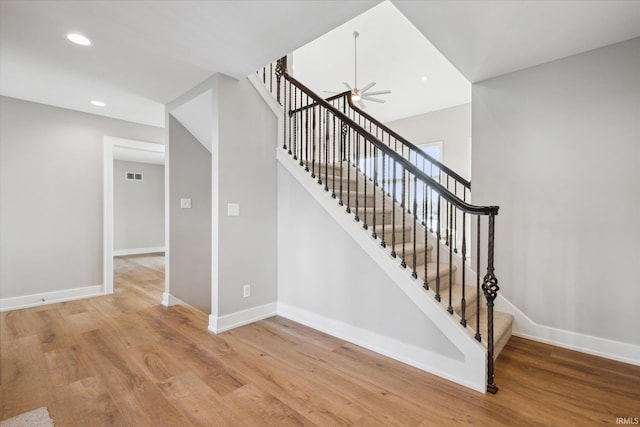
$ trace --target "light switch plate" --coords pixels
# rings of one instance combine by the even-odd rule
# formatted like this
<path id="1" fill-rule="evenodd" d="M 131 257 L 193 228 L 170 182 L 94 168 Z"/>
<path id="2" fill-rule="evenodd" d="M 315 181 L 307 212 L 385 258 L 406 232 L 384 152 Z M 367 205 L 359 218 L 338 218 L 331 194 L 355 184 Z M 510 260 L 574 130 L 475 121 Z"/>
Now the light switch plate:
<path id="1" fill-rule="evenodd" d="M 228 203 L 227 207 L 229 217 L 235 217 L 240 216 L 240 205 L 237 203 Z"/>
<path id="2" fill-rule="evenodd" d="M 191 207 L 191 198 L 181 198 L 180 201 L 180 205 L 181 209 L 190 209 Z"/>

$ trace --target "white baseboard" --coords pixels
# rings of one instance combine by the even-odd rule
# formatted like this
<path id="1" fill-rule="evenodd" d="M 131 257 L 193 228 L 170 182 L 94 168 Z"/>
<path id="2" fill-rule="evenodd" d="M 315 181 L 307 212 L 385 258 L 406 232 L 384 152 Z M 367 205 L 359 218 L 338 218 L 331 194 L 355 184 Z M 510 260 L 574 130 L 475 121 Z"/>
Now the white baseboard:
<path id="1" fill-rule="evenodd" d="M 103 295 L 104 293 L 103 284 L 84 287 L 68 289 L 56 291 L 0 299 L 0 312 L 45 305 L 61 302 Z"/>
<path id="2" fill-rule="evenodd" d="M 556 346 L 626 363 L 640 366 L 640 346 L 632 344 L 601 338 L 538 324 L 530 318 L 504 297 L 499 294 L 496 300 L 496 309 L 514 315 L 513 335 Z"/>
<path id="3" fill-rule="evenodd" d="M 208 329 L 216 334 L 270 317 L 271 317 L 277 314 L 277 304 L 274 302 L 244 310 L 230 314 L 218 317 L 213 315 L 209 315 L 209 324 Z"/>
<path id="4" fill-rule="evenodd" d="M 191 306 L 180 299 L 168 293 L 164 292 L 161 304 L 164 306 L 168 307 L 176 305 L 189 306 Z"/>
<path id="5" fill-rule="evenodd" d="M 165 252 L 165 246 L 160 246 L 158 247 L 138 248 L 113 250 L 113 256 L 123 256 L 143 254 L 154 253 Z"/>
<path id="6" fill-rule="evenodd" d="M 352 343 L 388 357 L 454 382 L 482 393 L 486 393 L 486 386 L 484 381 L 472 382 L 457 374 L 464 372 L 469 369 L 464 360 L 458 360 L 441 355 L 361 328 L 293 306 L 278 302 L 278 315 L 312 328 Z"/>

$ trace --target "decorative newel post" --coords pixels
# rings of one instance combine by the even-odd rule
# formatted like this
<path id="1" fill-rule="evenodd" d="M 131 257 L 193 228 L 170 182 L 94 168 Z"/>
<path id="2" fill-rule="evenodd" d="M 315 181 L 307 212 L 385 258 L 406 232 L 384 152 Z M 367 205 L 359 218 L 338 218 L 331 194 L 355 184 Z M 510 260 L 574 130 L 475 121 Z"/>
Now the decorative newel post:
<path id="1" fill-rule="evenodd" d="M 276 76 L 277 90 L 277 102 L 282 106 L 281 97 L 281 79 L 286 69 L 287 64 L 287 60 L 286 56 L 277 60 L 275 72 Z"/>
<path id="2" fill-rule="evenodd" d="M 489 218 L 488 243 L 488 255 L 487 272 L 483 279 L 482 290 L 487 301 L 488 331 L 487 343 L 488 353 L 488 378 L 487 391 L 494 394 L 498 392 L 498 388 L 495 384 L 494 377 L 494 334 L 493 313 L 494 301 L 499 290 L 498 281 L 494 274 L 494 251 L 495 215 L 491 214 Z"/>

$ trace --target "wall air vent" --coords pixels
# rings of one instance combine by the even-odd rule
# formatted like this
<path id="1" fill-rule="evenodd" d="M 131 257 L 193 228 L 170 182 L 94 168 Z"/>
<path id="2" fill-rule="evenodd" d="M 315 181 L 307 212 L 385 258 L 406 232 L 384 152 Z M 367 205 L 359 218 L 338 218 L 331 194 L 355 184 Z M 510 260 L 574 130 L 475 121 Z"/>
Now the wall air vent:
<path id="1" fill-rule="evenodd" d="M 126 178 L 126 180 L 139 181 L 143 181 L 143 174 L 141 173 L 126 172 L 125 176 Z"/>

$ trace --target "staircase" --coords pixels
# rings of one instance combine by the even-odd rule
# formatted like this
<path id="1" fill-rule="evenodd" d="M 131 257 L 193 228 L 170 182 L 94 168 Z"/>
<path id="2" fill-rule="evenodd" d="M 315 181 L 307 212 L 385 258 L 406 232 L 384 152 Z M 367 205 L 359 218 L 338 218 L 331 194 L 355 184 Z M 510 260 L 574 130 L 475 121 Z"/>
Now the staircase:
<path id="1" fill-rule="evenodd" d="M 475 339 L 487 349 L 487 391 L 495 393 L 498 389 L 494 381 L 494 362 L 511 336 L 513 316 L 493 310 L 493 304 L 499 290 L 493 264 L 495 218 L 499 208 L 494 206 L 473 206 L 466 201 L 470 196 L 470 183 L 353 105 L 348 91 L 324 100 L 286 72 L 286 57 L 256 73 L 284 109 L 282 148 L 333 198 L 351 214 L 364 232 L 370 233 L 374 244 L 391 255 L 389 262 L 397 262 L 415 282 L 415 286 L 420 286 L 448 313 L 451 320 L 469 332 L 469 339 Z M 475 272 L 487 269 L 483 278 Z"/>

